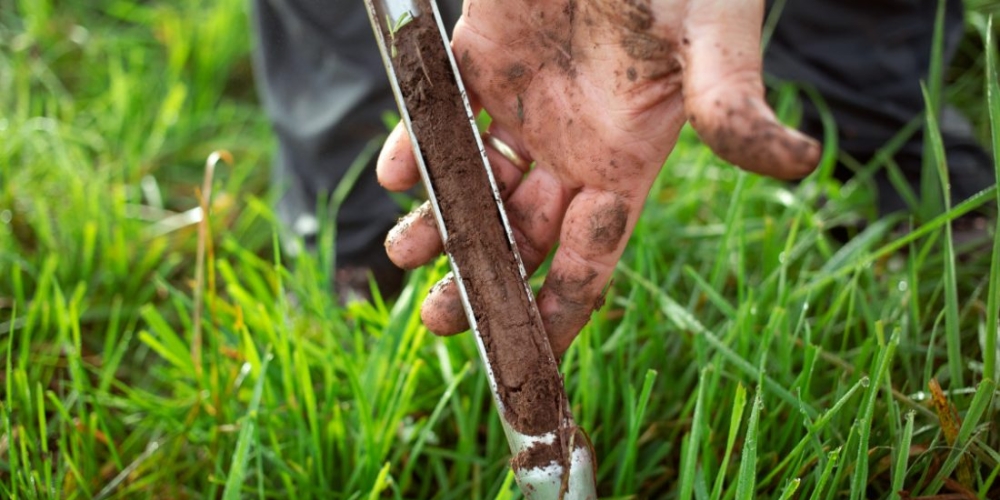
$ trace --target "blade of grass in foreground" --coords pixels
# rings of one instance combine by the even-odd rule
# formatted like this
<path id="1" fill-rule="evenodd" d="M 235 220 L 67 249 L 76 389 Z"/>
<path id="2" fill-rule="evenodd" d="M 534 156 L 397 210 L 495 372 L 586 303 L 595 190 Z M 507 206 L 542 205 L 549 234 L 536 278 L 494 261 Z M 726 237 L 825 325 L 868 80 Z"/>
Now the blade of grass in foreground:
<path id="1" fill-rule="evenodd" d="M 418 438 L 412 449 L 411 454 L 401 476 L 403 489 L 406 490 L 412 477 L 411 476 L 413 467 L 419 463 L 417 459 L 421 454 L 428 439 L 431 435 L 431 431 L 439 420 L 446 406 L 452 400 L 452 395 L 457 387 L 465 378 L 472 366 L 472 362 L 468 361 L 454 377 L 442 395 L 427 421 L 422 427 Z"/>
<path id="2" fill-rule="evenodd" d="M 1000 309 L 1000 277 L 1000 217 L 997 217 L 994 243 L 990 271 L 991 278 L 988 293 L 988 303 L 986 317 L 986 332 L 984 346 L 984 377 L 998 382 L 997 361 L 997 338 L 1000 334 L 997 322 Z M 1000 86 L 997 79 L 997 52 L 993 35 L 993 20 L 991 16 L 987 24 L 985 32 L 986 72 L 987 97 L 989 112 L 994 164 L 996 179 L 1000 180 Z M 996 190 L 997 207 L 1000 214 L 1000 190 Z"/>
<path id="3" fill-rule="evenodd" d="M 904 481 L 906 476 L 908 460 L 914 427 L 915 412 L 911 410 L 906 415 L 906 422 L 900 442 L 895 451 L 896 456 L 892 473 L 892 488 L 891 499 L 898 499 L 902 497 L 899 494 L 904 485 Z"/>
<path id="4" fill-rule="evenodd" d="M 959 329 L 959 312 L 952 225 L 950 220 L 945 224 L 944 253 L 945 320 L 946 343 L 950 376 L 950 387 L 957 388 L 964 387 L 961 348 L 961 341 Z M 928 112 L 926 116 L 928 138 L 942 188 L 945 211 L 950 210 L 951 206 L 950 186 L 942 137 L 939 128 L 936 113 Z M 926 86 L 922 84 L 922 89 L 927 109 L 931 111 L 933 102 Z"/>
<path id="5" fill-rule="evenodd" d="M 827 455 L 827 461 L 816 487 L 813 492 L 810 498 L 813 500 L 823 498 L 822 494 L 826 486 L 833 474 L 834 469 L 838 463 L 842 448 L 838 447 Z"/>
<path id="6" fill-rule="evenodd" d="M 686 437 L 682 448 L 681 487 L 680 500 L 689 500 L 693 493 L 698 453 L 700 447 L 703 422 L 702 414 L 708 382 L 707 368 L 700 371 L 699 384 L 691 430 Z"/>
<path id="7" fill-rule="evenodd" d="M 756 471 L 759 417 L 763 403 L 759 385 L 755 394 L 743 450 L 743 455 L 737 480 L 736 500 L 750 500 L 754 498 Z"/>
<path id="8" fill-rule="evenodd" d="M 886 376 L 898 342 L 898 337 L 894 335 L 887 345 L 883 345 L 878 357 L 873 381 L 868 386 L 858 422 L 859 442 L 857 452 L 857 461 L 854 468 L 852 480 L 852 498 L 861 498 L 865 493 L 865 487 L 869 478 L 869 446 L 876 400 L 877 396 L 882 385 L 882 381 Z M 881 321 L 876 326 L 878 338 L 881 344 L 884 340 Z"/>
<path id="9" fill-rule="evenodd" d="M 779 500 L 788 500 L 792 498 L 797 491 L 801 483 L 801 478 L 792 478 L 789 482 L 782 494 Z"/>
<path id="10" fill-rule="evenodd" d="M 993 469 L 994 470 L 990 473 L 989 477 L 984 480 L 978 492 L 979 498 L 986 498 L 986 494 L 992 487 L 993 483 L 997 478 L 1000 474 L 1000 463 Z"/>
<path id="11" fill-rule="evenodd" d="M 631 413 L 629 420 L 627 439 L 625 449 L 625 462 L 616 481 L 616 492 L 630 491 L 625 485 L 634 478 L 634 471 L 638 453 L 636 449 L 641 425 L 644 419 L 645 413 L 658 372 L 651 369 L 646 373 L 642 389 L 637 401 L 634 394 L 634 386 L 628 389 L 632 395 L 629 399 L 634 403 L 630 405 Z"/>
<path id="12" fill-rule="evenodd" d="M 512 469 L 509 469 L 507 473 L 506 477 L 501 487 L 499 492 L 495 498 L 495 500 L 511 500 L 513 497 L 513 486 L 515 477 Z"/>
<path id="13" fill-rule="evenodd" d="M 267 355 L 264 361 L 254 387 L 254 391 L 238 437 L 224 491 L 222 496 L 224 500 L 233 500 L 241 498 L 241 491 L 247 469 L 251 448 L 251 440 L 256 432 L 256 423 L 257 415 L 260 405 L 267 369 L 273 356 Z"/>
<path id="14" fill-rule="evenodd" d="M 380 498 L 382 493 L 389 485 L 389 471 L 391 466 L 391 462 L 386 462 L 380 470 L 373 487 L 369 495 L 369 500 L 376 500 Z"/>
<path id="15" fill-rule="evenodd" d="M 722 495 L 722 490 L 725 478 L 728 470 L 728 466 L 735 444 L 739 432 L 746 403 L 746 390 L 744 385 L 740 384 L 737 387 L 734 399 L 732 413 L 730 419 L 730 427 L 725 451 L 713 488 L 711 496 L 711 500 L 719 500 Z"/>
<path id="16" fill-rule="evenodd" d="M 937 117 L 940 111 L 942 102 L 943 70 L 944 21 L 946 0 L 938 0 L 931 44 L 930 65 L 928 69 L 928 85 L 925 89 L 925 117 Z M 920 214 L 925 221 L 940 211 L 941 199 L 937 190 L 939 178 L 935 178 L 935 166 L 931 162 L 937 163 L 937 159 L 933 153 L 934 136 L 941 136 L 927 127 L 924 132 L 923 162 L 920 181 L 921 199 Z M 946 184 L 941 185 L 947 192 Z"/>

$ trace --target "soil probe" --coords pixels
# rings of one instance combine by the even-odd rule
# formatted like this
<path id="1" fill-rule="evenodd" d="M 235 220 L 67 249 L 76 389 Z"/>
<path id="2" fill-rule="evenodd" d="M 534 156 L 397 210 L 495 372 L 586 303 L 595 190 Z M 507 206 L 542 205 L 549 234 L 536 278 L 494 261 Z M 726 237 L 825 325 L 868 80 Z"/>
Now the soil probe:
<path id="1" fill-rule="evenodd" d="M 445 247 L 467 319 L 474 334 L 513 458 L 511 463 L 523 495 L 530 500 L 596 500 L 595 472 L 596 462 L 588 439 L 572 420 L 558 367 L 549 345 L 501 199 L 500 191 L 494 179 L 440 14 L 434 0 L 364 0 L 403 121 L 412 143 L 413 150 Z M 427 114 L 436 114 L 437 123 L 463 123 L 444 134 L 436 132 L 424 121 Z M 439 160 L 444 151 L 453 157 L 465 160 L 474 167 L 466 170 Z M 496 311 L 507 309 L 520 318 L 516 323 Z M 470 226 L 468 212 L 482 212 Z M 464 147 L 472 152 L 467 156 L 454 156 Z M 474 260 L 476 256 L 488 255 L 493 261 Z M 525 349 L 505 349 L 516 345 Z"/>

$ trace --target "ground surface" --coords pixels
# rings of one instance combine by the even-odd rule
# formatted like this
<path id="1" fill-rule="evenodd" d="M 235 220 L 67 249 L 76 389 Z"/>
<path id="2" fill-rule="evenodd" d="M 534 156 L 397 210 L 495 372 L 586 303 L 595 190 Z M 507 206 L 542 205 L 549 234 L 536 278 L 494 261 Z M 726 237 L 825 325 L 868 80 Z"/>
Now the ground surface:
<path id="1" fill-rule="evenodd" d="M 0 0 L 0 359 L 0 497 L 64 498 L 510 498 L 518 495 L 507 472 L 506 446 L 471 338 L 434 339 L 419 324 L 418 303 L 446 266 L 415 272 L 398 302 L 340 309 L 328 292 L 325 259 L 277 263 L 275 227 L 265 183 L 272 142 L 249 77 L 246 6 L 243 0 L 165 2 Z M 890 231 L 898 220 L 872 224 L 846 245 L 831 239 L 825 229 L 869 213 L 865 184 L 835 185 L 824 170 L 796 187 L 741 174 L 718 161 L 686 131 L 649 201 L 604 306 L 561 363 L 573 412 L 598 451 L 600 492 L 608 497 L 697 498 L 880 498 L 905 488 L 915 496 L 963 492 L 997 496 L 1000 454 L 996 389 L 996 358 L 988 302 L 997 290 L 988 251 L 962 260 L 950 258 L 944 223 L 964 209 L 998 203 L 991 190 L 946 217 L 918 221 L 923 229 L 904 239 Z M 971 37 L 942 94 L 975 114 L 978 130 L 988 136 L 989 112 L 982 95 L 984 57 Z M 197 226 L 181 215 L 196 207 L 206 157 L 215 149 L 228 149 L 234 160 L 216 170 L 205 277 L 196 280 Z M 778 109 L 791 120 L 796 114 L 790 94 L 779 92 Z M 944 389 L 940 413 L 930 397 L 932 379 Z M 202 313 L 197 312 L 196 288 L 204 290 Z M 329 233 L 320 252 L 329 256 Z"/>

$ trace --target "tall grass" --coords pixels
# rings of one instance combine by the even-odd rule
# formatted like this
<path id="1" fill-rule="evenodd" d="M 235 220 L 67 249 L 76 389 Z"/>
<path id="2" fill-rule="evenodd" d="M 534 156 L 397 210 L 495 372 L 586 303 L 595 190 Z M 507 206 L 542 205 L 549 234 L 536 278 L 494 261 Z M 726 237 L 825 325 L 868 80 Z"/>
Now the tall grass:
<path id="1" fill-rule="evenodd" d="M 398 300 L 341 308 L 330 292 L 327 259 L 283 257 L 266 182 L 272 141 L 249 80 L 246 6 L 244 0 L 156 2 L 0 0 L 0 360 L 0 498 L 519 498 L 507 468 L 508 451 L 471 338 L 434 338 L 421 326 L 417 307 L 445 264 L 415 272 Z M 894 233 L 898 218 L 872 223 L 845 245 L 830 237 L 829 229 L 867 211 L 871 200 L 862 181 L 839 184 L 828 175 L 837 151 L 829 142 L 822 171 L 796 187 L 762 179 L 723 165 L 687 129 L 654 188 L 604 306 L 566 355 L 562 365 L 573 411 L 598 451 L 600 494 L 616 498 L 875 498 L 964 493 L 992 499 L 1000 493 L 1000 435 L 997 431 L 997 330 L 1000 242 L 987 252 L 962 255 L 947 236 L 953 218 L 1000 202 L 995 188 L 925 218 L 905 236 Z M 996 51 L 986 51 L 977 77 L 988 83 L 988 118 L 994 150 L 1000 146 Z M 233 153 L 232 165 L 218 165 L 207 210 L 199 210 L 204 159 L 220 148 Z M 795 93 L 785 90 L 776 105 L 784 119 L 795 118 Z M 944 165 L 934 121 L 930 116 L 931 166 Z M 946 86 L 928 100 L 977 97 Z M 204 279 L 194 279 L 199 246 L 205 254 Z M 944 387 L 936 407 L 928 384 L 934 379 Z M 994 48 L 985 17 L 976 27 Z M 201 331 L 200 355 L 192 356 L 197 331 Z M 204 237 L 197 236 L 202 213 L 207 213 Z"/>

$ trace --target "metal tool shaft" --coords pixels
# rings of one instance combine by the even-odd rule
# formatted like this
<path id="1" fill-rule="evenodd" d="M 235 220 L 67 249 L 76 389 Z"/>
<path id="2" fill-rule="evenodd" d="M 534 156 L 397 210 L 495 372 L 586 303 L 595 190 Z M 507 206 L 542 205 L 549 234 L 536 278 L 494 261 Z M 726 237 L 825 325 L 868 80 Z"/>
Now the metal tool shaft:
<path id="1" fill-rule="evenodd" d="M 416 134 L 393 62 L 393 41 L 386 38 L 398 28 L 398 21 L 409 16 L 415 19 L 421 16 L 433 16 L 451 67 L 451 74 L 460 92 L 469 126 L 472 130 L 500 217 L 507 240 L 507 245 L 513 253 L 520 273 L 520 280 L 525 289 L 533 315 L 538 315 L 532 291 L 527 283 L 525 270 L 517 249 L 496 181 L 493 175 L 478 128 L 439 12 L 434 0 L 365 0 L 369 16 L 400 113 L 401 119 L 409 134 L 415 159 L 428 194 L 442 239 L 448 242 L 449 232 L 420 144 L 427 139 Z M 515 476 L 524 496 L 530 500 L 597 500 L 594 471 L 596 463 L 589 443 L 572 443 L 573 439 L 569 439 L 570 443 L 563 452 L 569 455 L 562 463 L 553 460 L 547 464 L 527 467 L 515 467 Z M 469 325 L 475 336 L 479 353 L 485 366 L 491 389 L 512 454 L 516 457 L 536 446 L 552 445 L 559 440 L 558 431 L 568 429 L 575 431 L 576 427 L 568 410 L 564 410 L 560 427 L 536 436 L 518 432 L 507 419 L 503 401 L 499 393 L 494 368 L 491 364 L 468 292 L 462 277 L 462 271 L 450 252 L 448 256 Z"/>

